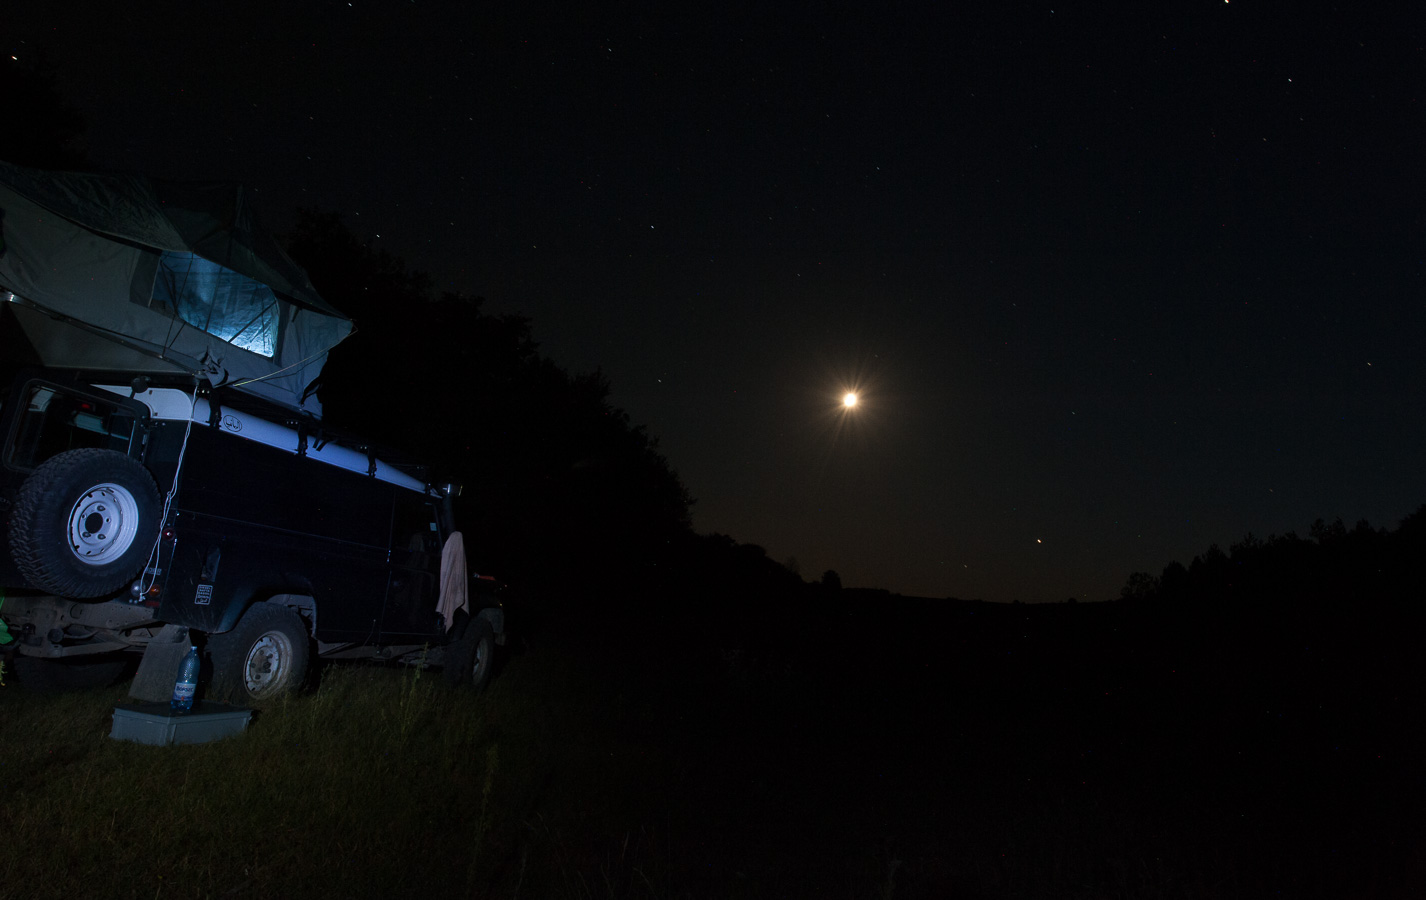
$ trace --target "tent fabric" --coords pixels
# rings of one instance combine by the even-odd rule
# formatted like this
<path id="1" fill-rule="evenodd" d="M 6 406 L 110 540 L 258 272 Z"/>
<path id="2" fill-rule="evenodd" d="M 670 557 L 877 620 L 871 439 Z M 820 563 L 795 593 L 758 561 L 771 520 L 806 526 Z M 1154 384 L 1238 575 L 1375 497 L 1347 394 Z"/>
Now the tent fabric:
<path id="1" fill-rule="evenodd" d="M 161 182 L 130 175 L 48 172 L 0 163 L 0 286 L 39 310 L 161 360 L 173 369 L 194 373 L 314 414 L 321 414 L 315 398 L 303 396 L 320 373 L 327 352 L 351 332 L 351 321 L 320 298 L 304 271 L 287 257 L 274 237 L 258 226 L 247 189 L 235 185 Z M 59 358 L 39 347 L 48 364 L 90 367 L 84 359 Z"/>

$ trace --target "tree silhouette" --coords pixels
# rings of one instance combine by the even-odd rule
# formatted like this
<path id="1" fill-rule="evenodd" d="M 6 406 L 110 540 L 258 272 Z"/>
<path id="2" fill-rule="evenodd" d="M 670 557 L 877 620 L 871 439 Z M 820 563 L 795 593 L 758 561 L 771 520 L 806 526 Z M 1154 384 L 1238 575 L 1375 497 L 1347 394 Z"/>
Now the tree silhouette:
<path id="1" fill-rule="evenodd" d="M 1160 583 L 1159 579 L 1145 572 L 1135 572 L 1130 575 L 1126 584 L 1121 591 L 1121 599 L 1133 601 L 1147 600 L 1155 598 L 1159 592 Z"/>
<path id="2" fill-rule="evenodd" d="M 661 563 L 675 538 L 688 532 L 690 497 L 649 434 L 609 402 L 610 384 L 601 372 L 571 375 L 540 354 L 526 318 L 483 313 L 483 299 L 450 294 L 435 298 L 429 276 L 408 270 L 403 262 L 360 241 L 334 214 L 303 211 L 288 248 L 326 298 L 355 318 L 356 334 L 331 352 L 320 393 L 330 425 L 352 429 L 433 464 L 468 487 L 459 506 L 475 566 L 545 588 L 548 593 L 628 590 L 628 579 L 644 577 Z"/>
<path id="3" fill-rule="evenodd" d="M 1250 533 L 1224 552 L 1215 543 L 1186 566 L 1171 561 L 1157 579 L 1143 572 L 1132 573 L 1120 595 L 1126 599 L 1153 599 L 1200 604 L 1228 603 L 1238 608 L 1271 611 L 1286 609 L 1322 611 L 1391 603 L 1402 597 L 1419 596 L 1426 579 L 1420 560 L 1426 557 L 1426 505 L 1403 519 L 1396 531 L 1374 528 L 1364 519 L 1349 530 L 1340 518 L 1330 522 L 1320 518 L 1311 525 L 1308 539 L 1292 533 L 1260 539 Z"/>
<path id="4" fill-rule="evenodd" d="M 77 169 L 84 165 L 86 155 L 82 141 L 87 126 L 82 115 L 58 94 L 53 76 L 41 61 L 33 65 L 6 56 L 0 63 L 0 96 L 3 100 L 6 118 L 5 140 L 0 143 L 0 158 L 18 165 L 54 169 Z"/>

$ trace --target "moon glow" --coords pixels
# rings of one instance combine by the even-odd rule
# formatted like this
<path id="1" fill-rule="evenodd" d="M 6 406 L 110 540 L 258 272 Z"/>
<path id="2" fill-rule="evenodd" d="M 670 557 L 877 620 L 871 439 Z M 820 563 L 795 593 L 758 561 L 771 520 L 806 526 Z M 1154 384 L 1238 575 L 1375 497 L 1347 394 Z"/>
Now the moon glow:
<path id="1" fill-rule="evenodd" d="M 843 406 L 849 409 L 855 407 L 858 401 L 858 397 L 856 393 L 852 392 L 847 392 L 843 398 Z"/>

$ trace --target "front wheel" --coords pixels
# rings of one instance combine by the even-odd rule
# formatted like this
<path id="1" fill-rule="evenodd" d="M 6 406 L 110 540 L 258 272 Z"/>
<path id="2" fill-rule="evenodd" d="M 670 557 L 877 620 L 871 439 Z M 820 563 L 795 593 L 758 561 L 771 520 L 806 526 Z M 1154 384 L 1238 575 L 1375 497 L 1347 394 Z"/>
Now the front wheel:
<path id="1" fill-rule="evenodd" d="M 240 704 L 262 701 L 293 691 L 301 685 L 305 677 L 310 654 L 307 632 L 300 617 L 290 609 L 265 603 L 257 603 L 246 612 L 232 631 L 211 636 L 208 649 L 214 666 L 210 693 L 215 699 Z"/>
<path id="2" fill-rule="evenodd" d="M 491 678 L 495 644 L 493 631 L 488 621 L 482 618 L 474 618 L 468 622 L 461 637 L 450 645 L 447 652 L 444 674 L 446 682 L 454 686 L 468 684 L 478 691 L 484 688 Z"/>

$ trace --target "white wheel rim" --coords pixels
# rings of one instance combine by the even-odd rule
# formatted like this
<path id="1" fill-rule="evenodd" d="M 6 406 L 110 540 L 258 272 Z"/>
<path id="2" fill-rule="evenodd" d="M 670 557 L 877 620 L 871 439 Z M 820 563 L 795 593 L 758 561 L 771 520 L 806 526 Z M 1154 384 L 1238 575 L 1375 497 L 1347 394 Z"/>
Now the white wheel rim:
<path id="1" fill-rule="evenodd" d="M 100 566 L 111 563 L 126 552 L 133 543 L 138 530 L 139 521 L 138 502 L 128 489 L 113 483 L 103 483 L 92 487 L 81 496 L 74 505 L 68 518 L 67 536 L 70 549 L 76 559 L 89 565 Z"/>
<path id="2" fill-rule="evenodd" d="M 478 683 L 480 680 L 487 661 L 486 640 L 476 640 L 473 650 L 473 664 L 471 668 L 471 672 L 473 680 Z"/>
<path id="3" fill-rule="evenodd" d="M 293 653 L 293 648 L 286 635 L 279 632 L 268 632 L 261 636 L 250 649 L 244 663 L 244 683 L 247 690 L 252 696 L 261 696 L 265 693 L 281 687 L 287 676 L 289 664 Z"/>

